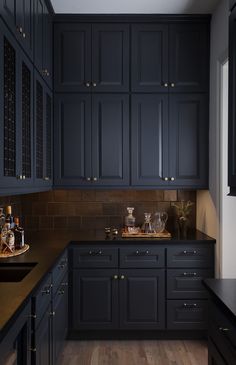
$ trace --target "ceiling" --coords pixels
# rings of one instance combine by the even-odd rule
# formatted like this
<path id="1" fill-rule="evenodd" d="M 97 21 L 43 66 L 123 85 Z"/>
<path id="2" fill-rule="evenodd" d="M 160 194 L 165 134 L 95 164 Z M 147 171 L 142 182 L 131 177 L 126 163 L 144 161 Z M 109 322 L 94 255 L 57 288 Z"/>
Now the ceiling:
<path id="1" fill-rule="evenodd" d="M 173 14 L 193 14 L 197 13 L 201 14 L 213 12 L 216 6 L 219 1 L 228 1 L 226 0 L 51 0 L 55 13 L 76 13 L 80 14 L 83 13 L 108 13 L 112 14 L 123 13 L 141 13 L 148 14 L 146 13 Z"/>

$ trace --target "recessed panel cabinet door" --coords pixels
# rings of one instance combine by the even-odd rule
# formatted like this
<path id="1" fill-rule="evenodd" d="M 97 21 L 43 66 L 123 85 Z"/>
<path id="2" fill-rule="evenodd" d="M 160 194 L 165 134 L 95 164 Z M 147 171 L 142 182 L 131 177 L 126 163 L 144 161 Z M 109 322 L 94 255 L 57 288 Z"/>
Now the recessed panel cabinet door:
<path id="1" fill-rule="evenodd" d="M 132 59 L 131 63 L 132 75 L 132 91 L 139 92 L 168 92 L 168 25 L 139 24 L 132 26 Z"/>
<path id="2" fill-rule="evenodd" d="M 91 166 L 91 97 L 89 94 L 81 95 L 65 94 L 59 95 L 59 94 L 55 96 L 54 145 L 54 170 L 55 168 L 54 181 L 55 185 L 73 186 L 78 185 L 88 184 L 87 178 L 92 177 Z"/>
<path id="3" fill-rule="evenodd" d="M 129 91 L 129 25 L 125 24 L 97 24 L 92 26 L 92 90 L 96 92 L 99 91 L 107 92 L 112 91 L 122 92 Z"/>
<path id="4" fill-rule="evenodd" d="M 118 326 L 118 280 L 117 269 L 97 269 L 91 270 L 73 270 L 73 323 L 72 325 L 74 330 L 83 330 L 88 329 L 92 330 L 99 329 L 116 329 Z"/>
<path id="5" fill-rule="evenodd" d="M 132 96 L 132 124 L 131 128 L 132 148 L 131 156 L 132 164 L 132 185 L 141 186 L 149 186 L 162 185 L 164 186 L 170 184 L 164 179 L 169 177 L 168 168 L 168 95 L 147 95 L 141 94 Z"/>
<path id="6" fill-rule="evenodd" d="M 188 186 L 202 188 L 207 188 L 208 184 L 208 118 L 208 96 L 201 94 L 178 94 L 170 96 L 170 113 L 169 136 L 170 155 L 169 162 L 170 167 L 169 172 L 172 179 L 171 186 Z"/>
<path id="7" fill-rule="evenodd" d="M 119 287 L 120 293 L 120 328 L 125 329 L 165 329 L 165 287 L 164 283 L 165 277 L 165 269 L 140 269 L 134 270 L 130 269 L 128 270 L 121 270 L 120 273 Z"/>
<path id="8" fill-rule="evenodd" d="M 92 102 L 92 181 L 94 185 L 118 185 L 129 185 L 129 95 L 106 95 L 93 95 Z"/>
<path id="9" fill-rule="evenodd" d="M 169 77 L 170 91 L 177 92 L 207 92 L 209 88 L 209 49 L 208 24 L 199 24 L 195 25 L 189 24 L 176 24 L 174 25 L 170 25 L 169 38 Z"/>
<path id="10" fill-rule="evenodd" d="M 55 84 L 55 90 L 67 92 L 70 91 L 86 92 L 91 90 L 91 24 L 56 24 L 54 31 L 54 62 Z"/>

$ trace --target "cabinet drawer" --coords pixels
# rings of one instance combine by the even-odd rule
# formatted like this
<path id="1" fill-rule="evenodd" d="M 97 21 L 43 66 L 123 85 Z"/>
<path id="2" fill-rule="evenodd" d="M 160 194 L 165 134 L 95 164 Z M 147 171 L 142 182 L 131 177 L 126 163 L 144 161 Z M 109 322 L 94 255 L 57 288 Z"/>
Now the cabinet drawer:
<path id="1" fill-rule="evenodd" d="M 232 364 L 236 364 L 236 328 L 231 322 L 224 314 L 216 305 L 212 304 L 210 307 L 209 320 L 209 336 L 211 337 L 218 348 L 221 354 L 223 354 L 225 359 L 227 363 Z"/>
<path id="2" fill-rule="evenodd" d="M 188 330 L 197 329 L 202 330 L 207 328 L 207 323 L 208 301 L 206 300 L 167 300 L 167 328 L 170 329 Z"/>
<path id="3" fill-rule="evenodd" d="M 203 298 L 208 299 L 208 294 L 205 288 L 202 283 L 203 278 L 213 277 L 213 270 L 199 269 L 167 269 L 167 299 L 183 299 Z"/>
<path id="4" fill-rule="evenodd" d="M 55 294 L 62 279 L 68 270 L 68 259 L 67 250 L 61 257 L 56 264 L 53 269 L 52 272 L 53 291 L 53 295 Z"/>
<path id="5" fill-rule="evenodd" d="M 73 268 L 88 268 L 92 267 L 101 268 L 109 268 L 118 266 L 118 248 L 111 248 L 95 246 L 89 246 L 85 248 L 73 248 L 73 259 L 72 257 L 73 264 Z"/>
<path id="6" fill-rule="evenodd" d="M 34 321 L 33 320 L 35 329 L 36 328 L 40 322 L 46 310 L 49 305 L 51 300 L 52 286 L 52 278 L 50 273 L 43 282 L 40 287 L 32 298 L 32 313 Z"/>
<path id="7" fill-rule="evenodd" d="M 193 245 L 179 245 L 175 247 L 167 247 L 167 267 L 174 267 L 179 268 L 177 267 L 188 268 L 204 268 L 213 267 L 214 259 L 214 252 L 212 247 L 208 246 L 201 246 L 201 247 Z"/>
<path id="8" fill-rule="evenodd" d="M 165 251 L 164 247 L 141 246 L 137 246 L 133 247 L 128 247 L 130 248 L 125 247 L 120 249 L 120 268 L 156 268 L 165 266 Z"/>

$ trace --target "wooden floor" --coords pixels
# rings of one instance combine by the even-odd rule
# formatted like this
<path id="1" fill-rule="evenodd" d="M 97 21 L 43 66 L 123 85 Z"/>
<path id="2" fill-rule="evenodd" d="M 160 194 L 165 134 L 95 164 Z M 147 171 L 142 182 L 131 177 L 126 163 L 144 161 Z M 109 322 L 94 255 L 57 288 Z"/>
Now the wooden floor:
<path id="1" fill-rule="evenodd" d="M 194 341 L 190 340 L 186 341 L 179 341 L 175 340 L 169 341 L 108 341 L 67 341 L 60 358 L 59 365 L 207 365 L 207 343 L 202 341 Z"/>

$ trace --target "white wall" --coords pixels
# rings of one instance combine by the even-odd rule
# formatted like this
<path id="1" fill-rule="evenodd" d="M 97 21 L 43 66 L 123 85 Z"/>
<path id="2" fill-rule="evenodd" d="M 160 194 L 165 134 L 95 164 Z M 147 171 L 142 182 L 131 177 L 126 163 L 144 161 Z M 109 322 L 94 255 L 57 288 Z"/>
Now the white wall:
<path id="1" fill-rule="evenodd" d="M 222 112 L 220 105 L 221 96 L 220 91 L 221 80 L 220 75 L 221 63 L 226 59 L 228 50 L 228 23 L 229 9 L 227 0 L 221 0 L 212 17 L 211 34 L 211 51 L 210 74 L 210 133 L 209 131 L 210 150 L 209 191 L 199 191 L 197 194 L 197 228 L 214 237 L 217 239 L 216 254 L 216 275 L 223 277 L 236 277 L 236 267 L 235 263 L 236 249 L 236 242 L 234 242 L 234 233 L 236 210 L 236 198 L 227 196 L 227 173 L 226 169 L 227 161 L 227 144 L 222 145 L 222 154 L 220 148 L 223 136 L 227 141 L 225 126 L 223 131 L 221 123 L 227 123 L 227 108 Z M 227 105 L 227 93 L 225 89 L 224 98 L 224 106 Z M 224 158 L 224 165 L 220 164 L 221 158 Z M 224 199 L 220 199 L 223 193 Z M 224 174 L 224 181 L 222 178 Z"/>

